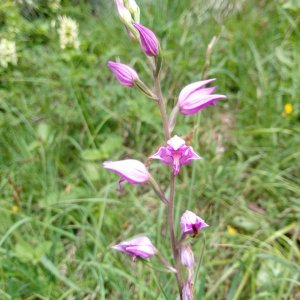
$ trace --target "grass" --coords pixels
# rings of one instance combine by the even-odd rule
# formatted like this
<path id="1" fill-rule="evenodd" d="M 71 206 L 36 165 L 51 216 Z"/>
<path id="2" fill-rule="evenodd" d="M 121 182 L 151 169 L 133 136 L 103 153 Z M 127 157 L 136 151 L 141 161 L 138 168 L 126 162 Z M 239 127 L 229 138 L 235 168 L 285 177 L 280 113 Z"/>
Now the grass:
<path id="1" fill-rule="evenodd" d="M 116 16 L 111 3 L 100 3 L 99 16 L 91 17 L 89 4 L 65 2 L 60 13 L 70 15 L 79 22 L 81 46 L 79 51 L 62 51 L 59 47 L 57 34 L 50 26 L 51 17 L 41 16 L 28 21 L 11 10 L 1 11 L 6 17 L 6 23 L 1 23 L 0 33 L 3 37 L 13 23 L 20 28 L 15 37 L 19 55 L 19 65 L 0 72 L 0 299 L 175 299 L 175 279 L 163 270 L 155 259 L 148 263 L 130 263 L 128 258 L 108 249 L 112 244 L 140 233 L 146 233 L 166 258 L 170 258 L 165 209 L 147 186 L 125 186 L 121 196 L 117 191 L 117 176 L 101 169 L 101 161 L 130 157 L 145 160 L 163 140 L 159 114 L 152 103 L 136 92 L 119 86 L 105 65 L 108 59 L 119 57 L 124 62 L 133 64 L 143 79 L 150 80 L 140 49 L 130 42 Z M 282 3 L 270 1 L 247 1 L 240 12 L 216 16 L 204 11 L 200 1 L 145 1 L 141 6 L 143 23 L 154 30 L 160 38 L 164 53 L 163 88 L 171 106 L 182 86 L 200 78 L 207 45 L 214 35 L 219 37 L 212 55 L 209 77 L 218 77 L 219 92 L 228 95 L 228 100 L 202 111 L 199 117 L 179 117 L 175 132 L 179 135 L 193 137 L 192 146 L 205 159 L 183 169 L 177 180 L 176 205 L 176 223 L 185 209 L 196 211 L 211 225 L 192 245 L 197 257 L 203 256 L 195 285 L 196 299 L 298 299 L 300 291 L 299 244 L 300 192 L 299 105 L 300 37 L 298 12 L 284 9 Z M 153 161 L 149 167 L 155 177 L 166 186 L 166 167 Z M 289 115 L 282 115 L 285 103 L 293 103 L 294 111 Z M 236 229 L 235 235 L 228 232 L 228 225 Z M 219 146 L 225 147 L 224 153 L 215 153 Z"/>

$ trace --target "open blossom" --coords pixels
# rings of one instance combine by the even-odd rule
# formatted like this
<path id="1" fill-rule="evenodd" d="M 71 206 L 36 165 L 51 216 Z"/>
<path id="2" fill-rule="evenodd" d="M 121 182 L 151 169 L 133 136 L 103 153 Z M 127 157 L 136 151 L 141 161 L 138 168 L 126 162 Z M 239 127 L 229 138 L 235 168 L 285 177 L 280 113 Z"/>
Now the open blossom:
<path id="1" fill-rule="evenodd" d="M 207 106 L 211 105 L 214 106 L 218 100 L 226 99 L 226 96 L 212 93 L 216 90 L 216 87 L 212 87 L 206 88 L 205 86 L 210 83 L 216 79 L 207 79 L 209 80 L 200 81 L 192 83 L 183 88 L 179 95 L 178 102 L 179 107 L 179 111 L 183 114 L 187 115 L 191 115 L 196 113 Z"/>
<path id="2" fill-rule="evenodd" d="M 7 68 L 9 64 L 16 65 L 17 63 L 16 45 L 14 41 L 10 41 L 6 39 L 1 39 L 0 42 L 0 64 L 3 68 Z"/>
<path id="3" fill-rule="evenodd" d="M 136 71 L 130 67 L 124 64 L 111 61 L 109 61 L 107 65 L 109 65 L 108 66 L 114 74 L 116 78 L 122 85 L 130 87 L 134 86 L 135 82 L 135 81 L 140 80 Z"/>
<path id="4" fill-rule="evenodd" d="M 148 237 L 143 236 L 141 237 L 135 238 L 131 240 L 122 242 L 118 244 L 113 246 L 112 248 L 121 252 L 126 253 L 132 256 L 134 261 L 137 257 L 144 259 L 146 259 L 152 256 L 156 253 L 156 249 L 153 245 Z"/>
<path id="5" fill-rule="evenodd" d="M 186 234 L 190 234 L 197 235 L 203 228 L 208 227 L 208 226 L 203 219 L 202 219 L 194 213 L 190 211 L 186 210 L 184 214 L 182 215 L 180 223 L 182 236 L 183 235 Z"/>
<path id="6" fill-rule="evenodd" d="M 138 23 L 134 22 L 133 25 L 137 30 L 139 34 L 140 38 L 140 43 L 142 48 L 146 55 L 151 56 L 157 56 L 159 53 L 159 43 L 154 33 L 148 28 Z"/>
<path id="7" fill-rule="evenodd" d="M 164 163 L 172 166 L 174 175 L 178 174 L 182 165 L 187 165 L 193 160 L 197 160 L 202 158 L 197 155 L 194 151 L 192 147 L 186 145 L 184 140 L 176 135 L 169 140 L 166 147 L 160 147 L 158 151 L 152 156 L 150 158 L 156 159 L 160 159 Z"/>
<path id="8" fill-rule="evenodd" d="M 194 255 L 192 251 L 190 243 L 186 245 L 182 246 L 180 250 L 180 255 L 181 263 L 187 268 L 193 268 L 194 264 Z"/>
<path id="9" fill-rule="evenodd" d="M 79 31 L 77 22 L 71 18 L 66 16 L 59 16 L 60 26 L 58 30 L 60 41 L 60 47 L 63 49 L 70 47 L 68 48 L 73 48 L 77 49 L 79 48 L 79 44 L 78 33 Z"/>
<path id="10" fill-rule="evenodd" d="M 145 182 L 150 178 L 150 175 L 145 165 L 141 162 L 137 160 L 131 159 L 125 159 L 127 160 L 114 161 L 116 162 L 108 161 L 103 163 L 104 168 L 109 170 L 119 175 L 120 175 L 121 179 L 119 181 L 119 190 L 123 189 L 122 188 L 122 184 L 126 181 L 130 183 L 135 185 L 144 183 Z"/>

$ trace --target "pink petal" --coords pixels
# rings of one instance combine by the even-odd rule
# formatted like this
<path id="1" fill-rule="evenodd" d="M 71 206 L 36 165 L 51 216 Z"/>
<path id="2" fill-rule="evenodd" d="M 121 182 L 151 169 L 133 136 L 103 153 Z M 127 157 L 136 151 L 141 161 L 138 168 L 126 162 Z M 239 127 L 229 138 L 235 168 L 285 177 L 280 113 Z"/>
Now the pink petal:
<path id="1" fill-rule="evenodd" d="M 199 111 L 205 107 L 209 105 L 215 105 L 215 101 L 226 99 L 226 97 L 227 96 L 214 94 L 212 95 L 202 97 L 198 95 L 194 95 L 192 94 L 189 98 L 180 105 L 180 112 L 184 114 L 188 114 L 188 115 L 197 113 Z"/>
<path id="2" fill-rule="evenodd" d="M 202 88 L 206 85 L 216 80 L 215 78 L 211 79 L 210 79 L 202 81 L 198 81 L 190 84 L 184 87 L 181 91 L 179 95 L 178 100 L 179 104 L 186 99 L 189 95 Z"/>
<path id="3" fill-rule="evenodd" d="M 176 151 L 177 150 L 182 146 L 185 145 L 185 141 L 181 138 L 176 135 L 174 136 L 170 139 L 169 139 L 167 143 L 171 148 L 172 146 L 172 149 Z"/>
<path id="4" fill-rule="evenodd" d="M 199 160 L 203 158 L 201 157 L 195 152 L 194 151 L 192 147 L 188 147 L 180 161 L 180 163 L 184 165 L 188 165 L 192 160 Z"/>
<path id="5" fill-rule="evenodd" d="M 160 147 L 159 150 L 153 155 L 149 157 L 153 159 L 157 159 L 161 160 L 162 163 L 170 165 L 171 163 L 172 165 L 173 160 L 171 152 L 165 147 Z"/>
<path id="6" fill-rule="evenodd" d="M 149 179 L 150 175 L 147 169 L 144 164 L 137 160 L 131 159 L 127 159 L 125 160 L 118 161 L 112 162 L 104 162 L 103 164 L 104 168 L 105 168 L 112 171 L 121 176 L 122 179 L 126 179 L 129 182 L 133 184 L 138 184 L 146 182 Z"/>

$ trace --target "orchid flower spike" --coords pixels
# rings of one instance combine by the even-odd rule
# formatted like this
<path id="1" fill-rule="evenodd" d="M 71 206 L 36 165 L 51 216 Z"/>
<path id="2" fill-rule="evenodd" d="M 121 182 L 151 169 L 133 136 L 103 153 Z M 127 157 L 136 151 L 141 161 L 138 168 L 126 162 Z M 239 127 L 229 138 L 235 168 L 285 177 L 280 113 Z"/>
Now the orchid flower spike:
<path id="1" fill-rule="evenodd" d="M 107 64 L 107 65 L 111 70 L 115 76 L 118 81 L 123 85 L 129 87 L 133 87 L 135 83 L 135 82 L 139 80 L 139 77 L 136 71 L 130 67 L 124 64 L 111 61 L 110 60 Z"/>
<path id="2" fill-rule="evenodd" d="M 211 105 L 214 106 L 218 100 L 226 99 L 226 96 L 217 94 L 212 94 L 216 89 L 216 87 L 212 87 L 206 88 L 205 86 L 210 83 L 216 79 L 207 79 L 209 80 L 200 81 L 192 83 L 183 88 L 179 95 L 178 101 L 179 111 L 183 114 L 188 115 L 192 115 L 196 113 L 207 106 Z"/>
<path id="3" fill-rule="evenodd" d="M 151 30 L 144 26 L 138 23 L 134 22 L 133 25 L 135 27 L 139 34 L 140 38 L 140 43 L 143 50 L 147 56 L 157 56 L 159 53 L 159 44 L 158 40 L 155 35 Z"/>
<path id="4" fill-rule="evenodd" d="M 192 251 L 190 243 L 186 245 L 182 246 L 180 250 L 180 256 L 181 262 L 185 267 L 189 269 L 193 268 L 194 264 L 194 255 Z"/>
<path id="5" fill-rule="evenodd" d="M 123 190 L 122 189 L 122 185 L 124 181 L 127 181 L 132 184 L 136 185 L 144 183 L 150 178 L 150 175 L 145 165 L 141 162 L 137 160 L 131 159 L 125 159 L 127 160 L 122 160 L 113 162 L 109 161 L 103 163 L 104 168 L 109 170 L 121 176 L 121 178 L 119 181 L 119 191 Z"/>
<path id="6" fill-rule="evenodd" d="M 112 246 L 112 249 L 125 253 L 132 256 L 132 260 L 134 261 L 138 257 L 142 259 L 146 259 L 152 257 L 157 251 L 156 249 L 151 242 L 149 238 L 145 236 L 141 236 L 127 241 L 122 242 L 116 245 Z"/>
<path id="7" fill-rule="evenodd" d="M 197 155 L 194 151 L 192 147 L 186 145 L 184 140 L 176 135 L 169 140 L 166 147 L 160 147 L 158 151 L 152 156 L 149 158 L 156 159 L 160 159 L 162 163 L 167 164 L 172 166 L 173 170 L 173 174 L 176 176 L 179 172 L 182 165 L 187 165 L 193 160 L 198 160 L 202 158 Z"/>
<path id="8" fill-rule="evenodd" d="M 198 216 L 194 213 L 190 211 L 186 210 L 184 214 L 182 215 L 180 223 L 181 229 L 181 234 L 184 235 L 188 234 L 192 234 L 195 236 L 204 228 L 210 226 L 206 224 L 205 221 Z"/>

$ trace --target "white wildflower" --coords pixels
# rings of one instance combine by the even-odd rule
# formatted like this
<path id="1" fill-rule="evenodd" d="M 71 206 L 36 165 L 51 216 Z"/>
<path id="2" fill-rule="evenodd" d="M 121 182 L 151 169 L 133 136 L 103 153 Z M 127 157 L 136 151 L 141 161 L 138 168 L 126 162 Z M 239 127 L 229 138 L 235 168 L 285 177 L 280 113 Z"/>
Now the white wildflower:
<path id="1" fill-rule="evenodd" d="M 77 22 L 71 18 L 66 16 L 61 16 L 59 17 L 60 25 L 58 31 L 60 38 L 60 47 L 63 49 L 70 47 L 68 48 L 73 48 L 78 49 L 80 44 L 79 42 L 78 35 L 79 31 Z"/>
<path id="2" fill-rule="evenodd" d="M 50 1 L 48 5 L 51 11 L 56 12 L 61 8 L 61 0 L 53 0 L 51 1 Z"/>
<path id="3" fill-rule="evenodd" d="M 51 20 L 50 25 L 51 28 L 55 28 L 56 26 L 56 20 Z"/>
<path id="4" fill-rule="evenodd" d="M 2 68 L 7 68 L 9 64 L 16 65 L 17 63 L 17 61 L 16 46 L 14 41 L 10 41 L 6 39 L 1 39 L 0 42 L 0 66 L 4 67 Z"/>

